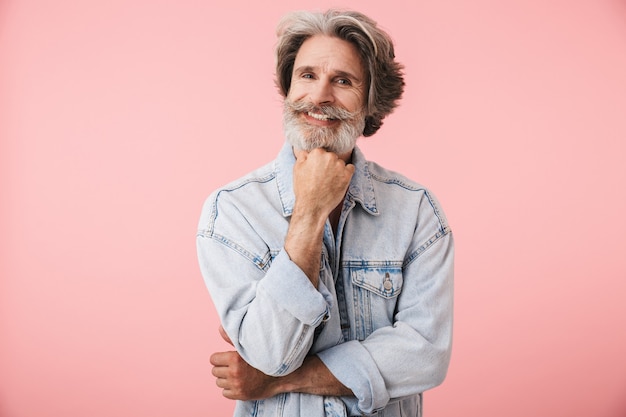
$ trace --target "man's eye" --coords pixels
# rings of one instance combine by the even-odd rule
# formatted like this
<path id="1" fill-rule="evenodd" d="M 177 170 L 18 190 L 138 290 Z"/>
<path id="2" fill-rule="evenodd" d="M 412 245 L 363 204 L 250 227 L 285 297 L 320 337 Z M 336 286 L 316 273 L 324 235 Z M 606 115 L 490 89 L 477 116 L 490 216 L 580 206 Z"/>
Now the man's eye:
<path id="1" fill-rule="evenodd" d="M 311 79 L 313 78 L 313 75 L 309 73 L 304 73 L 306 74 L 302 74 L 302 78 Z"/>
<path id="2" fill-rule="evenodd" d="M 345 85 L 351 85 L 351 84 L 350 80 L 346 79 L 338 79 L 337 82 L 338 84 Z"/>

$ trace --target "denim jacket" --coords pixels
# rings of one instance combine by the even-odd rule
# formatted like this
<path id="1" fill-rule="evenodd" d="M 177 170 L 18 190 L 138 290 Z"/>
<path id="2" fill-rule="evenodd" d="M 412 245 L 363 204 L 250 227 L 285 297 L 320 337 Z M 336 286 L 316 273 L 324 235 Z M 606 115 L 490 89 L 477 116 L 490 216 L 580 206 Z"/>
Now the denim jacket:
<path id="1" fill-rule="evenodd" d="M 265 400 L 236 402 L 235 416 L 262 416 L 309 417 L 371 415 L 390 417 L 421 416 L 422 392 L 441 383 L 445 377 L 450 359 L 452 337 L 453 261 L 454 254 L 452 233 L 438 202 L 427 189 L 366 159 L 358 148 L 353 151 L 352 162 L 355 166 L 335 235 L 328 221 L 324 231 L 319 284 L 316 289 L 304 273 L 290 259 L 283 246 L 295 200 L 293 189 L 293 168 L 295 160 L 291 147 L 286 143 L 276 160 L 238 180 L 213 192 L 204 205 L 197 235 L 198 256 L 203 276 L 223 326 L 243 359 L 266 374 L 276 376 L 289 374 L 300 366 L 307 355 L 317 355 L 337 379 L 353 391 L 355 397 L 328 397 L 296 393 L 285 393 Z"/>

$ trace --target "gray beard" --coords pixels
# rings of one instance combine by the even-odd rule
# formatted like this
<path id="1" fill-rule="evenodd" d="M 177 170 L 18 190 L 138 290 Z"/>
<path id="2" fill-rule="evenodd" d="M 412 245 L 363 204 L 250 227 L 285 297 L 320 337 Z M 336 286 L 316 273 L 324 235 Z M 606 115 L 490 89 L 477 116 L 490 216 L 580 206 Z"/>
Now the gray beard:
<path id="1" fill-rule="evenodd" d="M 316 148 L 321 148 L 339 155 L 349 153 L 355 147 L 357 139 L 361 136 L 365 126 L 365 119 L 363 111 L 352 113 L 340 108 L 326 107 L 319 108 L 310 104 L 298 102 L 294 103 L 285 99 L 283 114 L 283 128 L 286 139 L 294 148 L 306 151 L 310 151 Z M 310 125 L 300 119 L 301 113 L 312 110 L 340 120 L 339 126 L 327 127 Z"/>

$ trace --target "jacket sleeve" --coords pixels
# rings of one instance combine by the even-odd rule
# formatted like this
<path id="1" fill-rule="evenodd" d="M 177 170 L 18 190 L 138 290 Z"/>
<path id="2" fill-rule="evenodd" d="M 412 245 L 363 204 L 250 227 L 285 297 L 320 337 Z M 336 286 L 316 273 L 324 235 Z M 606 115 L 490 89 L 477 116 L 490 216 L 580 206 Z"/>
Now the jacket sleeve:
<path id="1" fill-rule="evenodd" d="M 252 366 L 269 375 L 278 376 L 290 373 L 301 365 L 312 344 L 315 329 L 327 315 L 332 302 L 330 293 L 321 282 L 317 289 L 281 247 L 273 251 L 254 228 L 254 222 L 249 221 L 228 198 L 219 198 L 217 193 L 208 199 L 204 206 L 197 235 L 197 251 L 202 274 L 224 328 L 242 358 Z"/>
<path id="2" fill-rule="evenodd" d="M 452 233 L 448 232 L 435 235 L 427 242 L 427 246 L 415 247 L 413 252 L 409 254 L 410 262 L 403 267 L 404 284 L 398 302 L 393 325 L 376 329 L 362 341 L 352 340 L 323 351 L 317 354 L 335 377 L 354 392 L 356 398 L 344 398 L 353 415 L 370 414 L 385 407 L 391 398 L 398 398 L 422 392 L 440 384 L 445 378 L 450 359 L 452 339 L 453 273 L 454 247 Z"/>

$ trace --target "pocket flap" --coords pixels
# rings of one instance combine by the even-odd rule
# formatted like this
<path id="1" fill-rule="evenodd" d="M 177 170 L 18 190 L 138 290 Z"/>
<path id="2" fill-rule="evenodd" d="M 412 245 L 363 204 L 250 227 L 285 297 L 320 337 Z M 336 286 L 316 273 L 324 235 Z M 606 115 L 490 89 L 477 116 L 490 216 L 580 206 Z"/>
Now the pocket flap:
<path id="1" fill-rule="evenodd" d="M 360 268 L 352 271 L 351 276 L 352 284 L 368 290 L 384 298 L 392 298 L 397 296 L 401 291 L 403 281 L 402 270 L 399 268 Z"/>

